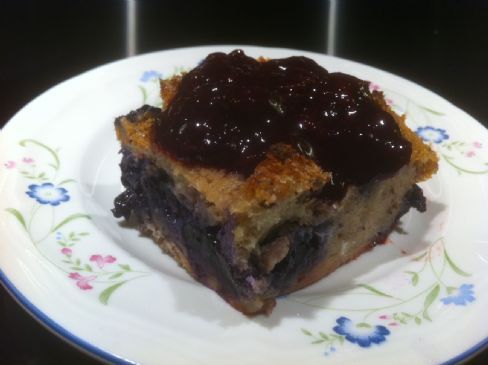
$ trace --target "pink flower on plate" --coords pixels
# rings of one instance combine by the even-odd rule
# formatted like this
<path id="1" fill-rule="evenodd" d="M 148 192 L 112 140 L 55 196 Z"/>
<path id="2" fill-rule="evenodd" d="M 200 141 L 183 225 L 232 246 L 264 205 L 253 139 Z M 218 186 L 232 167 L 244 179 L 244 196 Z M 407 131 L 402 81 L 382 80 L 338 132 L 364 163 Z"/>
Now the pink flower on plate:
<path id="1" fill-rule="evenodd" d="M 482 143 L 477 141 L 476 141 L 474 142 L 473 143 L 473 147 L 477 148 L 479 148 L 477 149 L 482 148 Z"/>
<path id="2" fill-rule="evenodd" d="M 103 256 L 96 254 L 98 255 L 92 255 L 89 260 L 96 263 L 99 268 L 102 268 L 106 265 L 104 264 L 109 264 L 115 262 L 116 260 L 116 258 L 110 255 Z"/>
<path id="3" fill-rule="evenodd" d="M 380 91 L 380 89 L 379 85 L 374 83 L 370 82 L 369 86 L 370 92 L 376 91 Z"/>
<path id="4" fill-rule="evenodd" d="M 83 276 L 78 273 L 74 272 L 69 274 L 69 278 L 70 278 L 77 281 L 76 284 L 80 289 L 85 290 L 89 290 L 93 288 L 90 284 L 89 282 L 94 280 L 98 277 L 96 276 Z"/>
<path id="5" fill-rule="evenodd" d="M 34 159 L 33 159 L 29 157 L 25 157 L 22 159 L 22 163 L 23 162 L 27 164 L 30 164 L 34 162 Z"/>
<path id="6" fill-rule="evenodd" d="M 393 100 L 389 98 L 386 98 L 385 101 L 387 105 L 392 106 L 393 104 Z"/>
<path id="7" fill-rule="evenodd" d="M 61 249 L 61 253 L 66 256 L 71 256 L 72 252 L 72 249 L 65 247 Z"/>
<path id="8" fill-rule="evenodd" d="M 387 315 L 382 315 L 377 318 L 384 320 L 392 318 L 391 317 Z"/>
<path id="9" fill-rule="evenodd" d="M 473 151 L 468 151 L 466 154 L 467 157 L 472 157 L 476 155 L 477 154 Z"/>
<path id="10" fill-rule="evenodd" d="M 3 165 L 8 169 L 12 169 L 15 168 L 16 164 L 15 161 L 10 160 L 8 161 Z"/>

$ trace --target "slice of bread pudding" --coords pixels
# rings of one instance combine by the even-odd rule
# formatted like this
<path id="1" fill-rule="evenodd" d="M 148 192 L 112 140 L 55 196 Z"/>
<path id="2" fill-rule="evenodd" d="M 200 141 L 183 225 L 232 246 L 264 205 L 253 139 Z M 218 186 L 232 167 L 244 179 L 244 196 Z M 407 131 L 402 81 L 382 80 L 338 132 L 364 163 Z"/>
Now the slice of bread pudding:
<path id="1" fill-rule="evenodd" d="M 136 217 L 140 231 L 148 234 L 194 278 L 215 291 L 236 309 L 246 314 L 270 313 L 278 296 L 310 285 L 384 240 L 402 215 L 412 207 L 425 212 L 425 199 L 416 183 L 428 179 L 437 169 L 437 158 L 434 152 L 406 127 L 404 119 L 392 112 L 380 92 L 370 92 L 366 82 L 345 74 L 328 72 L 305 56 L 272 60 L 254 59 L 237 50 L 228 54 L 212 53 L 193 70 L 161 82 L 164 109 L 145 106 L 115 120 L 117 136 L 122 146 L 122 182 L 126 190 L 115 199 L 114 216 Z"/>

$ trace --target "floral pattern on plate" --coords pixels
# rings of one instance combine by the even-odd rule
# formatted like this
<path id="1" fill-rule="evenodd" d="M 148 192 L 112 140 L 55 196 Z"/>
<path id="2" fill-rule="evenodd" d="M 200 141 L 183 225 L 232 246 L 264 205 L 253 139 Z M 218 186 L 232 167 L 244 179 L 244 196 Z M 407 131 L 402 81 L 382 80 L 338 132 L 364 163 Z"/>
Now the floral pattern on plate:
<path id="1" fill-rule="evenodd" d="M 422 253 L 412 259 L 408 269 L 403 272 L 409 276 L 411 289 L 408 295 L 402 297 L 397 293 L 389 292 L 369 284 L 359 284 L 351 294 L 358 297 L 358 303 L 363 295 L 372 295 L 381 299 L 382 304 L 374 307 L 338 308 L 327 307 L 321 304 L 324 296 L 314 296 L 303 301 L 286 297 L 290 300 L 309 306 L 335 312 L 349 313 L 348 316 L 342 315 L 336 319 L 332 332 L 326 334 L 320 330 L 315 336 L 309 329 L 301 328 L 304 334 L 312 338 L 312 344 L 320 344 L 325 346 L 325 355 L 329 355 L 337 350 L 338 345 L 342 345 L 347 342 L 366 348 L 386 342 L 393 330 L 401 325 L 408 325 L 412 323 L 420 326 L 424 321 L 432 322 L 431 308 L 437 301 L 446 305 L 465 306 L 476 300 L 474 285 L 460 281 L 447 282 L 445 278 L 447 268 L 457 277 L 469 278 L 471 274 L 464 271 L 456 264 L 447 252 L 443 239 L 441 237 Z M 355 320 L 350 319 L 350 315 L 355 316 Z M 365 313 L 361 316 L 357 316 L 357 313 Z M 411 312 L 412 307 L 418 308 Z M 375 315 L 374 319 L 369 319 Z"/>
<path id="2" fill-rule="evenodd" d="M 471 174 L 488 174 L 488 162 L 478 160 L 478 156 L 482 150 L 483 144 L 478 141 L 471 141 L 469 142 L 457 140 L 449 141 L 450 137 L 446 130 L 442 128 L 437 128 L 430 126 L 424 126 L 422 127 L 418 127 L 415 132 L 427 143 L 431 143 L 438 146 L 437 150 L 442 159 L 448 163 L 452 167 L 460 174 L 466 173 Z M 465 166 L 467 159 L 475 160 L 476 167 L 470 169 Z"/>
<path id="3" fill-rule="evenodd" d="M 474 140 L 469 141 L 452 138 L 451 135 L 456 135 L 449 132 L 443 124 L 443 119 L 446 115 L 444 111 L 435 110 L 405 96 L 392 91 L 392 90 L 381 88 L 378 84 L 370 83 L 370 90 L 375 91 L 383 91 L 385 95 L 387 102 L 397 113 L 406 115 L 408 121 L 417 127 L 413 128 L 417 135 L 426 143 L 431 144 L 443 161 L 444 161 L 460 175 L 465 174 L 470 174 L 477 175 L 488 174 L 488 161 L 483 155 L 485 146 L 480 141 Z"/>
<path id="4" fill-rule="evenodd" d="M 19 142 L 22 147 L 35 146 L 50 155 L 50 161 L 44 164 L 38 165 L 32 157 L 25 157 L 20 161 L 9 160 L 3 165 L 8 169 L 17 169 L 21 177 L 26 181 L 37 183 L 28 183 L 25 193 L 28 198 L 33 200 L 32 208 L 27 212 L 21 212 L 18 208 L 10 207 L 6 209 L 18 222 L 38 251 L 50 262 L 66 274 L 67 278 L 72 279 L 78 288 L 84 291 L 90 291 L 96 286 L 104 289 L 98 295 L 98 300 L 104 304 L 108 304 L 111 295 L 119 288 L 128 282 L 149 275 L 145 272 L 133 270 L 128 264 L 118 263 L 115 256 L 96 253 L 91 254 L 88 260 L 76 255 L 75 246 L 91 234 L 83 231 L 66 230 L 73 221 L 82 219 L 91 220 L 90 216 L 84 213 L 72 213 L 59 220 L 55 219 L 56 210 L 60 205 L 70 203 L 72 192 L 65 186 L 76 183 L 73 179 L 59 179 L 58 174 L 62 165 L 57 151 L 43 143 L 32 139 L 26 139 Z M 60 249 L 57 257 L 52 257 L 42 249 L 42 243 L 53 244 L 53 238 Z M 43 227 L 43 221 L 38 219 L 46 216 L 51 217 L 48 224 Z M 51 212 L 41 211 L 43 207 L 50 208 Z"/>
<path id="5" fill-rule="evenodd" d="M 412 259 L 411 269 L 403 272 L 410 277 L 410 284 L 413 289 L 419 288 L 406 297 L 401 297 L 395 293 L 389 293 L 369 284 L 359 284 L 352 294 L 360 296 L 364 294 L 373 295 L 383 299 L 384 305 L 364 308 L 330 308 L 320 304 L 323 296 L 313 297 L 303 301 L 287 298 L 295 302 L 329 311 L 340 312 L 355 316 L 359 313 L 366 313 L 355 321 L 343 315 L 337 318 L 331 331 L 327 333 L 319 330 L 316 335 L 308 329 L 302 328 L 302 333 L 312 339 L 312 344 L 319 344 L 325 347 L 324 355 L 328 356 L 336 352 L 338 347 L 348 342 L 366 348 L 386 342 L 394 328 L 412 323 L 419 325 L 426 321 L 433 321 L 430 311 L 434 303 L 441 303 L 445 305 L 466 306 L 476 300 L 475 289 L 473 284 L 462 282 L 447 283 L 444 277 L 447 267 L 458 277 L 471 277 L 469 273 L 459 268 L 447 252 L 443 238 L 439 238 L 430 245 L 423 253 Z M 477 155 L 475 151 L 483 149 L 482 143 L 477 141 L 470 142 L 454 141 L 449 141 L 450 135 L 446 129 L 430 126 L 419 126 L 415 131 L 426 143 L 430 143 L 444 160 L 459 173 L 478 174 L 488 173 L 488 168 L 483 169 L 482 163 L 479 170 L 470 170 L 453 162 L 455 158 L 446 154 L 445 150 L 457 153 L 457 159 L 471 158 Z M 389 105 L 411 118 L 408 107 L 413 101 L 409 100 L 406 108 L 402 110 L 392 99 L 387 98 Z M 444 114 L 416 104 L 417 108 L 425 113 L 439 117 Z M 380 86 L 373 84 L 369 86 L 372 91 L 380 91 Z M 406 303 L 410 309 L 413 305 L 417 305 L 417 311 L 404 310 Z M 430 283 L 422 287 L 419 282 L 431 279 Z M 371 320 L 372 315 L 381 312 L 375 319 Z"/>

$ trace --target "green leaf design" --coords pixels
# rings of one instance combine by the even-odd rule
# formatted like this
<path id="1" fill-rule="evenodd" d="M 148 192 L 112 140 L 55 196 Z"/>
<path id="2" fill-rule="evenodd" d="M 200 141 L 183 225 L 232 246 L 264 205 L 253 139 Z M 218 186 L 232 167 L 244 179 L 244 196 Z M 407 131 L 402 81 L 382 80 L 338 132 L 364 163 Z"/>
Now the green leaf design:
<path id="1" fill-rule="evenodd" d="M 143 98 L 143 103 L 146 103 L 147 99 L 147 92 L 145 88 L 143 86 L 139 85 L 139 88 L 142 94 Z"/>
<path id="2" fill-rule="evenodd" d="M 408 323 L 408 319 L 411 318 L 411 315 L 407 313 L 403 312 L 401 313 L 395 313 L 393 314 L 393 318 L 397 321 L 398 321 L 403 324 L 407 324 Z"/>
<path id="3" fill-rule="evenodd" d="M 438 296 L 440 291 L 440 285 L 438 284 L 434 286 L 434 287 L 429 293 L 426 297 L 424 303 L 423 318 L 428 320 L 431 321 L 431 319 L 429 315 L 428 310 Z"/>
<path id="4" fill-rule="evenodd" d="M 86 214 L 77 213 L 69 216 L 62 221 L 54 227 L 51 231 L 51 233 L 52 233 L 56 231 L 61 228 L 61 227 L 74 220 L 82 218 L 91 219 L 91 217 L 90 216 Z"/>
<path id="5" fill-rule="evenodd" d="M 319 336 L 323 339 L 328 341 L 329 339 L 329 338 L 325 333 L 321 332 L 319 332 Z"/>
<path id="6" fill-rule="evenodd" d="M 419 277 L 418 273 L 411 271 L 405 271 L 405 273 L 412 275 L 411 280 L 412 285 L 415 286 L 417 285 L 419 281 Z"/>
<path id="7" fill-rule="evenodd" d="M 427 252 L 424 252 L 424 253 L 412 259 L 415 261 L 419 261 L 424 258 L 427 254 Z"/>
<path id="8" fill-rule="evenodd" d="M 451 269 L 456 273 L 461 276 L 468 277 L 472 275 L 470 274 L 465 272 L 458 267 L 452 260 L 448 254 L 446 249 L 444 249 L 444 256 Z"/>
<path id="9" fill-rule="evenodd" d="M 6 211 L 13 215 L 19 222 L 26 231 L 27 231 L 27 229 L 25 221 L 22 214 L 17 210 L 13 208 L 7 208 Z"/>
<path id="10" fill-rule="evenodd" d="M 85 270 L 91 272 L 93 271 L 92 267 L 88 264 L 85 264 L 84 266 Z"/>
<path id="11" fill-rule="evenodd" d="M 441 157 L 450 165 L 457 170 L 457 171 L 461 176 L 462 172 L 472 174 L 488 174 L 488 170 L 481 170 L 483 171 L 475 170 L 471 170 L 463 168 L 459 166 L 453 162 L 454 158 L 441 153 Z"/>
<path id="12" fill-rule="evenodd" d="M 126 271 L 131 271 L 131 269 L 129 265 L 127 264 L 119 264 L 119 267 Z"/>
<path id="13" fill-rule="evenodd" d="M 445 289 L 447 290 L 447 294 L 449 295 L 456 291 L 458 289 L 455 287 L 449 286 Z"/>
<path id="14" fill-rule="evenodd" d="M 109 280 L 115 279 L 121 277 L 124 273 L 122 272 L 118 272 L 120 273 L 116 273 L 108 277 Z"/>
<path id="15" fill-rule="evenodd" d="M 316 340 L 310 343 L 313 344 L 319 344 L 324 342 L 325 341 L 321 339 L 317 339 L 319 340 Z"/>
<path id="16" fill-rule="evenodd" d="M 67 179 L 60 181 L 58 184 L 58 185 L 62 185 L 67 183 L 76 182 L 74 179 Z"/>
<path id="17" fill-rule="evenodd" d="M 362 322 L 356 325 L 359 328 L 371 328 L 372 326 L 366 323 Z"/>
<path id="18" fill-rule="evenodd" d="M 442 116 L 446 114 L 445 113 L 437 111 L 434 110 L 424 106 L 420 106 L 422 109 L 430 113 L 438 116 Z"/>
<path id="19" fill-rule="evenodd" d="M 415 323 L 418 325 L 422 324 L 421 323 L 421 318 L 419 317 L 415 317 Z"/>
<path id="20" fill-rule="evenodd" d="M 301 329 L 302 333 L 303 333 L 308 336 L 312 336 L 312 334 L 309 330 L 302 328 Z"/>
<path id="21" fill-rule="evenodd" d="M 55 170 L 59 170 L 60 165 L 60 161 L 58 156 L 56 152 L 52 149 L 44 144 L 36 140 L 32 139 L 26 139 L 19 142 L 19 143 L 22 147 L 26 147 L 26 145 L 30 143 L 38 146 L 44 149 L 48 152 L 50 153 L 54 160 L 54 164 L 50 164 Z"/>
<path id="22" fill-rule="evenodd" d="M 121 286 L 127 282 L 128 281 L 122 281 L 120 282 L 115 284 L 107 288 L 101 292 L 99 296 L 99 300 L 102 304 L 107 305 L 110 298 L 113 293 Z"/>
<path id="23" fill-rule="evenodd" d="M 377 289 L 369 285 L 365 284 L 359 284 L 358 287 L 360 287 L 364 288 L 373 293 L 379 296 L 387 297 L 392 298 L 396 298 Z"/>

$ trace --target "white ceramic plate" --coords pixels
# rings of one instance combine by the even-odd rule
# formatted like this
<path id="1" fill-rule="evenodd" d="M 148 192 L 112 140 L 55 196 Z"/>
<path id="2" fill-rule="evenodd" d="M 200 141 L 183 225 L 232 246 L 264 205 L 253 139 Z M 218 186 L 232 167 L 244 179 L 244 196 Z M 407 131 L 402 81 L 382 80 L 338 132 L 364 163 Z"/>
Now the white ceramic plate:
<path id="1" fill-rule="evenodd" d="M 210 52 L 236 48 L 215 46 L 174 50 L 144 55 L 103 66 L 62 83 L 37 98 L 18 113 L 1 132 L 0 266 L 2 282 L 18 300 L 44 324 L 76 345 L 106 360 L 120 363 L 173 364 L 328 364 L 358 362 L 376 364 L 426 364 L 457 361 L 482 348 L 488 341 L 488 140 L 488 131 L 465 113 L 438 96 L 415 84 L 385 72 L 349 61 L 300 51 L 242 46 L 248 55 L 272 57 L 306 55 L 332 71 L 343 71 L 374 82 L 370 87 L 383 89 L 396 111 L 407 114 L 409 125 L 436 149 L 440 157 L 440 169 L 437 175 L 422 186 L 428 199 L 428 210 L 423 215 L 411 210 L 402 220 L 404 233 L 391 234 L 388 244 L 374 249 L 317 284 L 279 300 L 275 311 L 268 317 L 246 318 L 226 304 L 215 293 L 196 283 L 149 240 L 114 219 L 110 211 L 113 199 L 121 190 L 118 148 L 113 127 L 114 118 L 147 103 L 160 104 L 157 79 L 194 66 Z"/>

